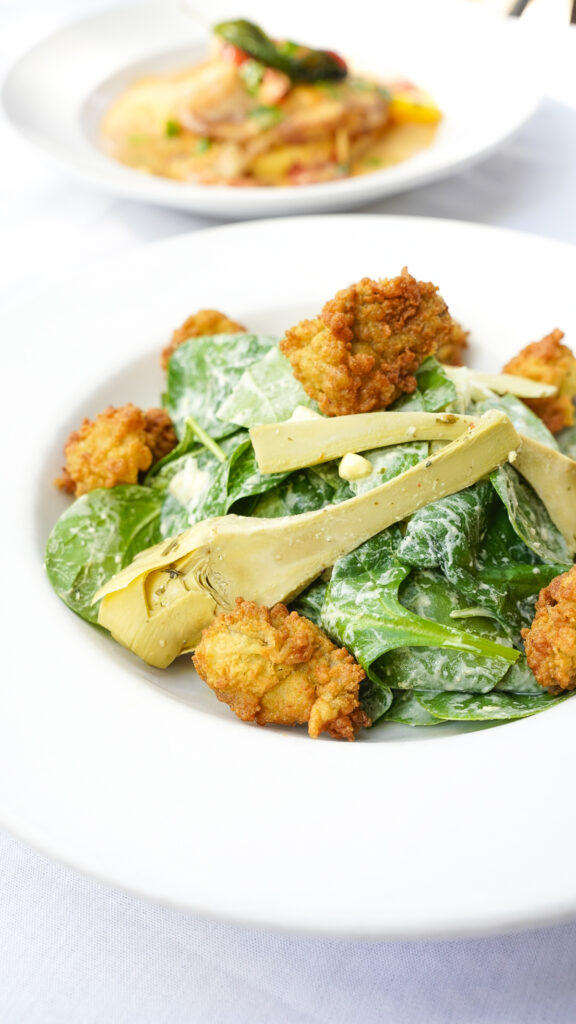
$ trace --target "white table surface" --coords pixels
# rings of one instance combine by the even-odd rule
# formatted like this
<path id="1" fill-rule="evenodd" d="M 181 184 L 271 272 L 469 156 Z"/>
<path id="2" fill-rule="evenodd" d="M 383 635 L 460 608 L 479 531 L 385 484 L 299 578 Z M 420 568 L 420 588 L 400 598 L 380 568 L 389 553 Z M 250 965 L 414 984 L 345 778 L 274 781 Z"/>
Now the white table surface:
<path id="1" fill-rule="evenodd" d="M 572 1024 L 576 1019 L 576 923 L 511 935 L 439 942 L 378 943 L 307 938 L 227 925 L 139 900 L 64 867 L 10 835 L 0 835 L 0 1024 L 304 1024 L 377 1024 Z M 100 266 L 109 253 L 210 226 L 213 222 L 179 212 L 152 208 L 102 194 L 71 177 L 25 145 L 0 120 L 0 301 L 34 292 L 35 285 Z M 540 59 L 546 66 L 547 95 L 537 113 L 512 142 L 478 166 L 435 185 L 372 205 L 371 211 L 464 219 L 510 227 L 576 243 L 576 29 L 549 29 L 539 23 Z M 0 61 L 5 68 L 30 45 L 69 20 L 105 5 L 101 0 L 2 0 L 0 7 Z"/>

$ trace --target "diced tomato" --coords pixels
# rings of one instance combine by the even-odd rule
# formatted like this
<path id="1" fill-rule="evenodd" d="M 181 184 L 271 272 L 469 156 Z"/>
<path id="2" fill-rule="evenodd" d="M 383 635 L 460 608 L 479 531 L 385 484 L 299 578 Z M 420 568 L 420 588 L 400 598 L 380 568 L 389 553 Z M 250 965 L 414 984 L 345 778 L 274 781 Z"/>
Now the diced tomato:
<path id="1" fill-rule="evenodd" d="M 332 57 L 343 69 L 347 71 L 347 63 L 339 54 L 334 51 L 329 50 L 325 51 L 328 55 Z"/>
<path id="2" fill-rule="evenodd" d="M 221 53 L 223 58 L 238 66 L 242 65 L 245 61 L 249 59 L 249 54 L 234 45 L 230 43 L 224 43 Z"/>

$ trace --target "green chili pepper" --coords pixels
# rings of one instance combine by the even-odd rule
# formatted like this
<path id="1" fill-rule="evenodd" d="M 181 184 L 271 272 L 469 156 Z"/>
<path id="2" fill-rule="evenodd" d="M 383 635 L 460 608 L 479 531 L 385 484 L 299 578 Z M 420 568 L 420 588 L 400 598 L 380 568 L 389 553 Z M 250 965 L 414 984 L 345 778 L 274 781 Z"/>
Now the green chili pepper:
<path id="1" fill-rule="evenodd" d="M 312 82 L 329 79 L 334 80 L 343 79 L 347 74 L 347 64 L 337 55 L 328 51 L 316 50 L 291 43 L 290 46 L 275 43 L 260 27 L 244 19 L 219 23 L 214 29 L 215 33 L 262 64 L 283 72 L 294 82 Z"/>

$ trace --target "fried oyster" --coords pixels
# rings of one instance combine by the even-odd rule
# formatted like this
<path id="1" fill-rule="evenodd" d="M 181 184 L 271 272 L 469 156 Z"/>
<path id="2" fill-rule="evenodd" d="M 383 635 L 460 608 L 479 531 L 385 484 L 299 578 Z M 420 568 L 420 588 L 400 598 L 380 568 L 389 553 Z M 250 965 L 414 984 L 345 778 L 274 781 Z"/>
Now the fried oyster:
<path id="1" fill-rule="evenodd" d="M 174 331 L 170 343 L 163 349 L 161 361 L 162 368 L 166 370 L 174 350 L 190 338 L 225 333 L 246 333 L 246 327 L 232 320 L 219 311 L 211 309 L 201 309 L 187 318 L 181 326 Z"/>
<path id="2" fill-rule="evenodd" d="M 559 391 L 556 396 L 548 398 L 524 399 L 525 403 L 540 417 L 551 432 L 555 433 L 574 423 L 574 397 L 576 393 L 576 358 L 569 347 L 561 343 L 565 335 L 561 330 L 555 329 L 539 341 L 531 343 L 524 348 L 503 367 L 503 372 L 513 374 L 556 386 Z"/>
<path id="3" fill-rule="evenodd" d="M 416 281 L 404 267 L 399 277 L 377 281 L 367 278 L 339 292 L 325 304 L 319 316 L 303 321 L 288 331 L 280 346 L 292 365 L 295 376 L 302 384 L 308 395 L 317 401 L 323 413 L 330 416 L 362 413 L 385 408 L 404 393 L 411 393 L 417 387 L 414 373 L 425 358 L 453 342 L 454 326 L 446 304 L 433 284 Z"/>
<path id="4" fill-rule="evenodd" d="M 61 489 L 78 497 L 97 488 L 111 488 L 119 484 L 134 484 L 138 482 L 139 476 L 175 447 L 177 440 L 170 417 L 163 409 L 155 408 L 144 412 L 131 402 L 121 407 L 115 408 L 111 406 L 95 417 L 94 421 L 85 418 L 80 428 L 70 434 L 64 449 L 66 462 L 61 477 L 55 482 Z"/>
<path id="5" fill-rule="evenodd" d="M 554 578 L 549 585 L 541 590 L 535 608 L 535 617 L 530 627 L 522 630 L 527 660 L 539 684 L 553 695 L 576 689 L 576 565 L 570 570 Z"/>
<path id="6" fill-rule="evenodd" d="M 262 725 L 274 723 L 283 725 L 308 724 L 309 735 L 315 739 L 326 730 L 332 737 L 353 740 L 357 729 L 371 724 L 360 705 L 358 696 L 359 684 L 366 674 L 348 651 L 333 644 L 322 630 L 309 620 L 279 603 L 269 609 L 238 597 L 232 613 L 219 615 L 204 632 L 192 660 L 200 676 L 214 691 L 218 699 L 228 704 L 239 718 Z"/>

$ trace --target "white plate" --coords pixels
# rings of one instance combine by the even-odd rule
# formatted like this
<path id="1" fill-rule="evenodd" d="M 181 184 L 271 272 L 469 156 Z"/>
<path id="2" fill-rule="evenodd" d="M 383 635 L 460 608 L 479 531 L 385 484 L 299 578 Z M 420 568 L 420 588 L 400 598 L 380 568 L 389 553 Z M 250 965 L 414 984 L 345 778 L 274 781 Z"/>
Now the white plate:
<path id="1" fill-rule="evenodd" d="M 530 719 L 479 730 L 375 728 L 354 744 L 309 739 L 304 730 L 261 728 L 241 723 L 183 663 L 165 673 L 155 671 L 72 614 L 53 594 L 41 568 L 47 533 L 68 501 L 51 484 L 61 467 L 63 442 L 72 428 L 110 403 L 156 404 L 162 385 L 158 355 L 173 327 L 198 306 L 219 307 L 257 330 L 277 332 L 313 311 L 337 289 L 361 277 L 395 275 L 405 263 L 416 276 L 437 282 L 456 316 L 473 330 L 472 362 L 495 369 L 520 346 L 559 325 L 576 340 L 573 285 L 576 274 L 576 250 L 563 244 L 489 228 L 445 221 L 351 215 L 273 220 L 222 227 L 152 246 L 111 266 L 99 279 L 73 281 L 6 310 L 0 325 L 4 342 L 2 557 L 3 648 L 0 693 L 0 818 L 8 828 L 68 863 L 134 892 L 207 914 L 298 931 L 378 937 L 460 934 L 535 924 L 576 913 L 576 844 L 572 781 L 576 772 L 576 699 Z"/>
<path id="2" fill-rule="evenodd" d="M 260 21 L 273 33 L 294 37 L 339 50 L 352 59 L 357 67 L 385 75 L 399 73 L 429 89 L 446 115 L 433 145 L 401 164 L 358 178 L 294 188 L 237 188 L 183 184 L 141 174 L 112 161 L 98 148 L 97 133 L 102 111 L 126 84 L 143 73 L 194 63 L 205 51 L 209 30 L 183 6 L 158 1 L 105 11 L 62 30 L 31 50 L 16 64 L 4 83 L 3 102 L 10 121 L 26 138 L 92 183 L 133 199 L 182 208 L 220 217 L 251 217 L 345 209 L 421 185 L 453 173 L 484 156 L 511 136 L 533 112 L 540 96 L 537 81 L 538 61 L 532 57 L 519 20 L 502 18 L 476 6 L 446 1 L 356 0 L 353 19 L 345 5 L 298 1 L 285 5 L 271 5 L 263 0 L 246 0 L 242 13 Z M 229 11 L 220 3 L 205 16 L 210 24 Z"/>

